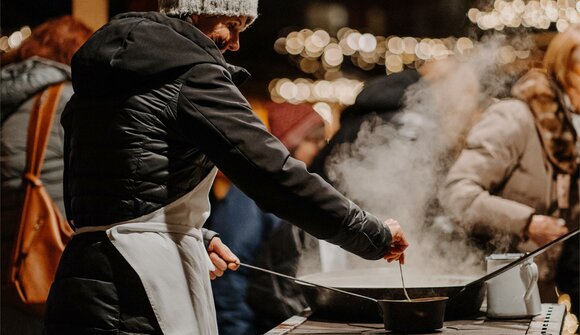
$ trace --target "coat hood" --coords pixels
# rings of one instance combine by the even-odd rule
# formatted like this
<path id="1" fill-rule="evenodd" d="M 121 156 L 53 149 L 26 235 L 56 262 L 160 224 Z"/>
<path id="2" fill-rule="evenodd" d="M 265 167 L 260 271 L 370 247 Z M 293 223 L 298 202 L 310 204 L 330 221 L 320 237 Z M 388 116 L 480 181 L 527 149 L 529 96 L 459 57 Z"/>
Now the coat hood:
<path id="1" fill-rule="evenodd" d="M 97 31 L 79 50 L 74 56 L 72 61 L 73 85 L 76 94 L 98 96 L 112 93 L 121 94 L 130 92 L 177 77 L 197 63 L 216 63 L 227 69 L 236 85 L 241 84 L 249 75 L 244 69 L 227 64 L 214 42 L 192 25 L 182 20 L 168 17 L 156 12 L 132 12 L 115 16 L 109 23 Z"/>
<path id="2" fill-rule="evenodd" d="M 2 68 L 1 73 L 1 86 L 0 98 L 1 104 L 0 109 L 1 123 L 16 110 L 20 105 L 42 90 L 51 85 L 70 79 L 70 68 L 66 65 L 46 59 L 38 57 L 32 57 L 21 62 L 8 65 Z"/>

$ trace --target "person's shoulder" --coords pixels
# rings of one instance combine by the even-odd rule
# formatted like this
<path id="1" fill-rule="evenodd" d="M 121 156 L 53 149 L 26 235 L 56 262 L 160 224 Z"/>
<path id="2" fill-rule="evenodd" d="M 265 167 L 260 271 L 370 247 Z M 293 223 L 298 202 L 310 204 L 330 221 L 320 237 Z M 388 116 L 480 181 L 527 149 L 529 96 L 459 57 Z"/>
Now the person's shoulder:
<path id="1" fill-rule="evenodd" d="M 525 145 L 526 140 L 534 130 L 534 119 L 526 103 L 516 99 L 504 99 L 496 102 L 487 108 L 480 122 L 474 126 L 468 139 L 468 143 L 495 143 L 499 146 L 514 146 L 521 147 Z"/>
<path id="2" fill-rule="evenodd" d="M 520 100 L 511 98 L 500 100 L 490 105 L 484 114 L 484 116 L 494 116 L 499 117 L 508 121 L 516 122 L 522 124 L 529 124 L 531 121 L 533 124 L 533 115 L 528 105 L 524 102 Z"/>
<path id="3" fill-rule="evenodd" d="M 13 63 L 5 66 L 1 69 L 2 77 L 3 80 L 8 79 L 6 78 L 35 72 L 54 71 L 60 73 L 64 76 L 63 80 L 69 78 L 71 70 L 69 66 L 52 60 L 37 56 L 32 56 L 20 62 Z"/>

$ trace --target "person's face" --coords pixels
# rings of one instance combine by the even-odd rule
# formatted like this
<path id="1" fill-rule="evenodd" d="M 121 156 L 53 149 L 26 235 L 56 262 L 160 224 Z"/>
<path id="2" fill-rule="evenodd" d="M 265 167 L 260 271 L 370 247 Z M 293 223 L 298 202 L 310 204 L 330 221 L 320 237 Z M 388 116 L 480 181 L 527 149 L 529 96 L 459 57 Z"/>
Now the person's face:
<path id="1" fill-rule="evenodd" d="M 196 27 L 202 31 L 208 37 L 213 40 L 222 53 L 224 53 L 228 50 L 232 51 L 236 51 L 240 49 L 239 34 L 246 28 L 247 16 L 234 17 L 224 16 L 212 16 L 200 15 L 198 16 L 193 16 L 192 18 Z"/>

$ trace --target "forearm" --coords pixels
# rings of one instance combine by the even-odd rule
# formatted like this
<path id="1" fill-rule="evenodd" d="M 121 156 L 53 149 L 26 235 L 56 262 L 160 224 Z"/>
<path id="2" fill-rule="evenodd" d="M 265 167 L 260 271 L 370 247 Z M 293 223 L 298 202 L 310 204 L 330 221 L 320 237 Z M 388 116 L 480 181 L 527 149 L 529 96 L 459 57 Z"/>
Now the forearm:
<path id="1" fill-rule="evenodd" d="M 192 142 L 200 148 L 234 184 L 256 201 L 261 208 L 293 223 L 320 239 L 326 239 L 362 257 L 376 259 L 382 257 L 389 249 L 391 238 L 389 231 L 378 219 L 366 213 L 347 199 L 317 175 L 310 174 L 303 163 L 291 157 L 287 149 L 274 137 L 268 131 L 251 110 L 248 104 L 228 78 L 224 70 L 210 65 L 201 65 L 188 76 L 182 91 L 183 107 L 177 116 L 179 123 L 185 125 L 184 133 L 190 134 Z M 213 83 L 211 94 L 205 89 L 207 81 Z"/>
<path id="2" fill-rule="evenodd" d="M 492 195 L 486 190 L 469 180 L 461 180 L 451 186 L 447 186 L 443 189 L 440 198 L 442 204 L 449 214 L 467 230 L 474 230 L 499 231 L 507 233 L 523 238 L 525 229 L 531 216 L 535 210 L 531 207 L 515 201 Z"/>

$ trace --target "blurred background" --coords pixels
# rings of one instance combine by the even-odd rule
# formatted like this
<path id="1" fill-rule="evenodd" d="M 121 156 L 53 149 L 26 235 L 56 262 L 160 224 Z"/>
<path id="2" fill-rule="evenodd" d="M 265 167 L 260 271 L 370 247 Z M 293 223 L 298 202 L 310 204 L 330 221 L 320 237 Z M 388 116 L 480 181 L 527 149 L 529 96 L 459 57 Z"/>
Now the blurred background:
<path id="1" fill-rule="evenodd" d="M 480 109 L 494 98 L 505 98 L 511 83 L 531 67 L 540 63 L 547 45 L 555 34 L 580 21 L 580 1 L 568 0 L 260 0 L 259 17 L 241 36 L 240 51 L 224 55 L 228 62 L 246 68 L 253 77 L 240 88 L 256 112 L 266 120 L 274 110 L 285 113 L 315 110 L 324 120 L 324 139 L 328 139 L 339 129 L 341 116 L 345 116 L 367 80 L 421 67 L 427 63 L 452 56 L 468 61 L 461 71 L 457 62 L 442 71 L 455 74 L 430 86 L 437 100 L 428 100 L 422 85 L 406 91 L 406 123 L 425 131 L 421 135 L 396 133 L 392 127 L 358 129 L 363 119 L 351 128 L 363 139 L 352 147 L 353 154 L 332 162 L 333 179 L 342 191 L 364 208 L 382 217 L 397 217 L 409 227 L 409 240 L 421 240 L 415 234 L 429 222 L 441 236 L 454 236 L 450 221 L 439 220 L 430 206 L 436 187 L 449 166 L 439 156 L 448 155 L 454 159 L 453 152 L 464 145 L 462 137 L 479 116 Z M 157 11 L 157 0 L 43 0 L 25 1 L 5 0 L 0 3 L 0 54 L 16 48 L 31 34 L 31 29 L 50 18 L 70 14 L 95 30 L 117 14 L 132 11 Z M 405 257 L 420 268 L 438 268 L 432 272 L 452 273 L 447 266 L 469 273 L 475 263 L 479 271 L 482 258 L 459 238 L 440 260 L 425 256 L 438 252 L 441 240 L 450 245 L 451 240 L 433 237 L 434 230 Z M 354 268 L 335 249 L 320 252 L 334 257 L 328 264 Z M 465 73 L 472 74 L 477 82 L 473 84 Z M 373 93 L 380 97 L 386 92 L 380 90 Z M 384 115 L 400 111 L 386 109 Z M 410 138 L 414 141 L 412 151 L 408 145 Z M 369 262 L 357 267 L 371 267 Z"/>
<path id="2" fill-rule="evenodd" d="M 543 48 L 553 33 L 564 29 L 571 23 L 580 21 L 580 2 L 573 0 L 498 0 L 494 1 L 444 0 L 423 1 L 419 0 L 295 0 L 291 1 L 261 0 L 259 9 L 260 17 L 242 36 L 240 51 L 225 56 L 230 63 L 247 68 L 254 77 L 241 89 L 249 98 L 265 101 L 300 103 L 305 102 L 312 104 L 321 115 L 335 114 L 353 102 L 366 79 L 382 74 L 387 74 L 419 66 L 429 60 L 443 58 L 449 55 L 467 55 L 473 46 L 490 35 L 499 33 L 515 40 L 506 44 L 498 52 L 499 61 L 504 64 L 534 61 L 538 56 L 533 53 Z M 1 28 L 0 49 L 4 52 L 17 46 L 30 33 L 30 29 L 49 18 L 70 13 L 95 29 L 106 23 L 110 17 L 122 12 L 157 10 L 157 0 L 37 0 L 33 1 L 2 1 L 1 6 Z M 521 35 L 533 36 L 534 43 L 521 43 Z"/>

